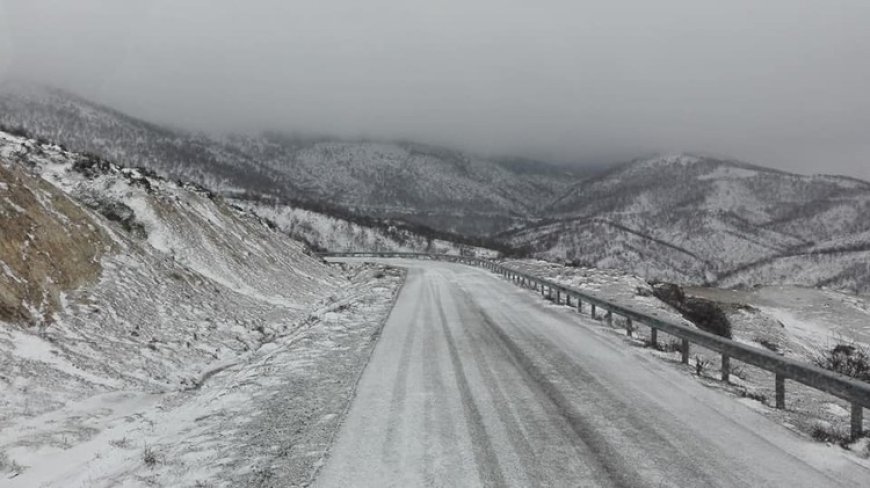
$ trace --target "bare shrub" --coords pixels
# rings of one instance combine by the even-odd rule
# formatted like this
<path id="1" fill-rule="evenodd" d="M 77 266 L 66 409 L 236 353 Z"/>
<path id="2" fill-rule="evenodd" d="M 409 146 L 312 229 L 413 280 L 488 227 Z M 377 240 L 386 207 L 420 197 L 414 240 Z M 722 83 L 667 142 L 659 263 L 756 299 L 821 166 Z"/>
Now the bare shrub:
<path id="1" fill-rule="evenodd" d="M 744 398 L 747 398 L 758 401 L 764 404 L 768 403 L 767 402 L 767 397 L 762 393 L 757 392 L 749 390 L 745 388 L 739 391 L 739 395 Z"/>
<path id="2" fill-rule="evenodd" d="M 158 462 L 158 457 L 156 452 L 150 447 L 146 446 L 143 452 L 143 461 L 148 468 L 153 468 Z"/>
<path id="3" fill-rule="evenodd" d="M 682 351 L 682 341 L 678 339 L 672 339 L 666 342 L 657 342 L 655 346 L 658 351 L 671 353 Z"/>
<path id="4" fill-rule="evenodd" d="M 24 467 L 15 461 L 8 457 L 8 455 L 4 452 L 0 451 L 0 473 L 10 473 L 16 475 L 24 471 Z"/>
<path id="5" fill-rule="evenodd" d="M 744 381 L 748 380 L 749 376 L 746 372 L 744 367 L 740 366 L 736 366 L 732 365 L 729 370 L 729 374 L 737 377 Z"/>
<path id="6" fill-rule="evenodd" d="M 125 449 L 129 447 L 129 442 L 127 438 L 128 437 L 124 437 L 120 439 L 114 439 L 109 441 L 109 444 L 113 446 L 113 447 Z"/>
<path id="7" fill-rule="evenodd" d="M 840 445 L 840 446 L 845 448 L 849 443 L 851 439 L 849 433 L 841 429 L 839 429 L 827 423 L 819 422 L 813 428 L 811 432 L 811 437 L 816 441 Z"/>
<path id="8" fill-rule="evenodd" d="M 710 364 L 710 361 L 700 356 L 694 356 L 696 373 L 698 376 L 702 376 L 705 371 Z"/>
<path id="9" fill-rule="evenodd" d="M 870 350 L 865 346 L 852 342 L 841 342 L 829 349 L 823 350 L 816 354 L 814 361 L 818 366 L 857 379 L 870 382 Z"/>
<path id="10" fill-rule="evenodd" d="M 682 288 L 676 284 L 666 283 L 652 283 L 652 292 L 655 297 L 679 311 L 681 315 L 702 330 L 726 338 L 732 338 L 732 329 L 731 324 L 723 310 L 716 302 L 698 297 L 687 296 Z"/>

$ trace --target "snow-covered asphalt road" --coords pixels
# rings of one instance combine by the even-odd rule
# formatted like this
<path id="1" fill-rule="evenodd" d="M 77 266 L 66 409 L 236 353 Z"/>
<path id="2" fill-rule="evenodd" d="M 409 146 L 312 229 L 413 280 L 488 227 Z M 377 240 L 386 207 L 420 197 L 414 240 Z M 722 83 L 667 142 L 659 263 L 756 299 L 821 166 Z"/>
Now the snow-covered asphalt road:
<path id="1" fill-rule="evenodd" d="M 486 271 L 449 263 L 391 260 L 409 268 L 407 281 L 359 384 L 357 392 L 328 460 L 315 483 L 322 487 L 495 486 L 622 486 L 739 487 L 781 486 L 796 487 L 868 486 L 870 471 L 837 450 L 801 438 L 724 393 L 702 385 L 676 367 L 631 346 L 570 308 L 556 306 Z"/>

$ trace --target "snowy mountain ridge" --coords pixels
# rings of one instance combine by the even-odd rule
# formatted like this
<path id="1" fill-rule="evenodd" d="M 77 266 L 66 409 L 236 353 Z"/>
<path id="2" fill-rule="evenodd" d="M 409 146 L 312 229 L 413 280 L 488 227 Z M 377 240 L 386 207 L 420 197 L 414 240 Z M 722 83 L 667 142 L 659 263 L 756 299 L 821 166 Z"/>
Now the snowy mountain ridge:
<path id="1" fill-rule="evenodd" d="M 38 136 L 198 183 L 217 192 L 242 199 L 241 205 L 283 222 L 283 229 L 318 247 L 343 250 L 352 245 L 419 251 L 430 248 L 431 237 L 391 231 L 388 224 L 358 225 L 347 214 L 388 222 L 397 220 L 476 238 L 495 239 L 506 248 L 518 249 L 539 258 L 621 270 L 650 278 L 684 283 L 741 286 L 760 284 L 822 286 L 862 292 L 870 290 L 870 272 L 867 268 L 870 183 L 841 176 L 791 174 L 738 161 L 688 154 L 671 154 L 640 159 L 589 175 L 542 163 L 519 160 L 488 160 L 457 151 L 411 143 L 357 142 L 266 133 L 258 136 L 211 137 L 164 129 L 61 92 L 30 87 L 24 94 L 13 89 L 0 90 L 0 123 L 22 127 Z"/>
<path id="2" fill-rule="evenodd" d="M 870 272 L 866 265 L 870 219 L 870 183 L 845 177 L 825 175 L 797 175 L 736 162 L 698 156 L 682 155 L 639 160 L 579 183 L 554 202 L 548 211 L 552 218 L 501 236 L 513 245 L 529 247 L 535 254 L 551 259 L 634 271 L 646 277 L 688 283 L 711 283 L 731 286 L 782 283 L 833 287 L 862 291 L 870 290 Z"/>
<path id="3" fill-rule="evenodd" d="M 146 167 L 168 176 L 196 182 L 215 191 L 248 190 L 290 201 L 329 202 L 333 205 L 372 217 L 396 218 L 442 230 L 480 236 L 526 221 L 583 175 L 580 170 L 536 163 L 547 171 L 528 172 L 528 165 L 480 157 L 453 150 L 408 142 L 347 141 L 296 137 L 272 133 L 255 136 L 238 135 L 215 137 L 172 130 L 141 121 L 59 90 L 8 83 L 0 88 L 0 124 L 22 128 L 32 135 L 63 144 L 77 151 L 89 152 L 130 165 Z"/>

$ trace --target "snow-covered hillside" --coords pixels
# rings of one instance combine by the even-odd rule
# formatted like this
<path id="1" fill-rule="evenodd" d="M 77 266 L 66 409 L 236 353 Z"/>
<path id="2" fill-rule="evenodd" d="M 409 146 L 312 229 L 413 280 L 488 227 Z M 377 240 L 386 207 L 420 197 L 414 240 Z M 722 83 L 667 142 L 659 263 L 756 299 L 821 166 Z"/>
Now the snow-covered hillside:
<path id="1" fill-rule="evenodd" d="M 275 224 L 281 231 L 318 249 L 335 252 L 349 252 L 365 250 L 376 251 L 419 252 L 443 254 L 470 255 L 486 258 L 496 257 L 499 253 L 494 250 L 476 246 L 460 244 L 455 241 L 423 236 L 404 226 L 395 224 L 366 225 L 337 217 L 286 205 L 273 205 L 243 200 L 232 200 L 233 204 L 262 217 Z"/>
<path id="2" fill-rule="evenodd" d="M 194 485 L 198 480 L 214 486 L 241 486 L 267 471 L 280 479 L 301 479 L 310 476 L 337 425 L 401 277 L 393 272 L 368 268 L 342 270 L 313 257 L 304 245 L 198 187 L 164 180 L 139 170 L 120 167 L 100 159 L 0 132 L 0 420 L 0 484 L 7 486 L 100 486 L 156 482 L 164 486 Z M 296 426 L 296 432 L 283 440 L 295 443 L 277 457 L 269 440 L 274 422 Z"/>
<path id="3" fill-rule="evenodd" d="M 760 283 L 785 283 L 815 286 L 825 285 L 860 291 L 870 291 L 870 271 L 866 265 L 870 239 L 870 183 L 843 177 L 795 175 L 735 162 L 680 154 L 637 161 L 580 183 L 556 201 L 549 210 L 551 220 L 501 235 L 513 245 L 530 247 L 540 257 L 632 271 L 650 278 L 692 283 L 719 283 L 727 285 L 750 285 Z"/>
<path id="4" fill-rule="evenodd" d="M 287 176 L 305 194 L 318 201 L 325 201 L 372 216 L 401 218 L 413 223 L 420 223 L 434 228 L 474 235 L 484 235 L 523 221 L 533 216 L 579 177 L 567 171 L 547 171 L 543 162 L 540 174 L 518 174 L 513 167 L 457 151 L 411 143 L 308 141 L 267 134 L 256 138 L 232 138 L 237 147 L 272 170 Z"/>
<path id="5" fill-rule="evenodd" d="M 641 159 L 595 175 L 536 162 L 486 159 L 451 150 L 410 143 L 359 142 L 291 137 L 275 134 L 217 137 L 189 134 L 146 123 L 60 91 L 31 86 L 7 85 L 0 90 L 0 124 L 24 128 L 34 134 L 75 148 L 199 183 L 219 194 L 248 197 L 247 205 L 281 222 L 286 231 L 319 247 L 338 250 L 353 247 L 429 250 L 431 237 L 360 224 L 347 216 L 406 222 L 477 238 L 496 239 L 503 248 L 519 249 L 539 258 L 633 272 L 648 278 L 685 283 L 730 286 L 785 284 L 828 287 L 861 292 L 870 291 L 870 183 L 844 177 L 795 175 L 738 162 L 681 154 Z M 276 202 L 278 209 L 263 209 L 262 201 Z"/>
<path id="6" fill-rule="evenodd" d="M 457 151 L 411 143 L 348 141 L 297 138 L 275 135 L 214 137 L 184 133 L 141 121 L 59 90 L 15 83 L 0 86 L 0 124 L 22 128 L 35 136 L 131 165 L 147 167 L 173 177 L 196 182 L 216 191 L 241 189 L 291 200 L 327 202 L 334 206 L 371 216 L 402 219 L 438 229 L 480 236 L 526 221 L 582 176 L 579 170 L 538 163 L 533 165 L 478 157 Z"/>

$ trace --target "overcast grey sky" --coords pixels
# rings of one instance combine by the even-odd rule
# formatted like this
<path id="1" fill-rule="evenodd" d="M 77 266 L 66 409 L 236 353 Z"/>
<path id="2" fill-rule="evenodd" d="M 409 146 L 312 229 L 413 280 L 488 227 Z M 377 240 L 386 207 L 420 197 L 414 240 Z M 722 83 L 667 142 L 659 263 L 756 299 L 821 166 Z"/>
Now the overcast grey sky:
<path id="1" fill-rule="evenodd" d="M 686 151 L 724 155 L 792 171 L 841 173 L 870 179 L 870 0 L 435 0 L 0 0 L 0 76 L 24 76 L 71 90 L 146 119 L 194 129 L 225 130 L 270 128 L 351 136 L 410 138 L 494 153 L 521 153 L 565 160 L 580 160 L 599 155 Z"/>

